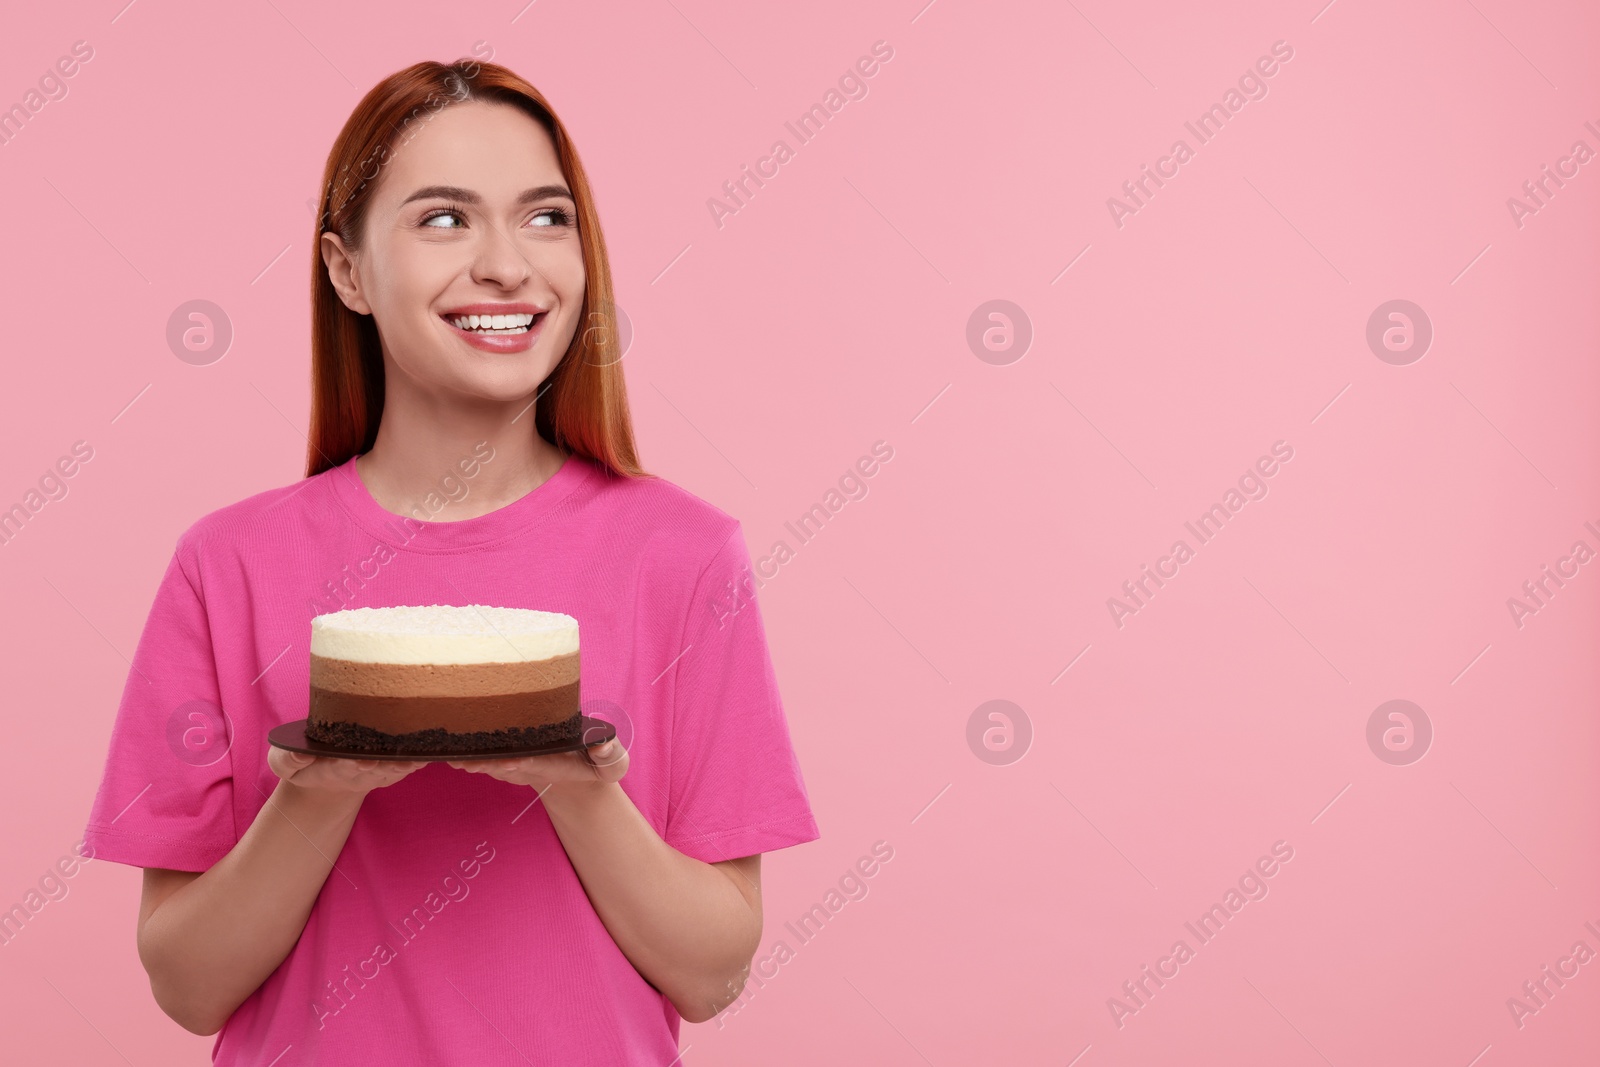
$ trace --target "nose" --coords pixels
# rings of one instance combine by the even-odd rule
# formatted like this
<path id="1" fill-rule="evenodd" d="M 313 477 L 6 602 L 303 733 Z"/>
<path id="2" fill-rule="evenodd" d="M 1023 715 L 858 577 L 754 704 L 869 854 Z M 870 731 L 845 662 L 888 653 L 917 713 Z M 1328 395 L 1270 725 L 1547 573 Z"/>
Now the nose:
<path id="1" fill-rule="evenodd" d="M 510 291 L 519 288 L 535 271 L 523 248 L 519 246 L 514 236 L 506 232 L 502 226 L 495 224 L 480 228 L 471 272 L 475 281 L 497 285 Z"/>

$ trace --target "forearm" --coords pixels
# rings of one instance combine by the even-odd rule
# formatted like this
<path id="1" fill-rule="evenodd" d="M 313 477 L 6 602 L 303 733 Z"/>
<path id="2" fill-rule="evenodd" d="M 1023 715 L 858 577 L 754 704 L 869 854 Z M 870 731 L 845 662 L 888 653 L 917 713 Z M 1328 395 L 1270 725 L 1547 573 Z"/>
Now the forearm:
<path id="1" fill-rule="evenodd" d="M 165 899 L 140 928 L 139 949 L 157 1002 L 167 1014 L 195 1033 L 214 1033 L 287 956 L 298 939 L 359 811 L 362 795 L 312 796 L 299 787 L 282 781 L 235 847 L 213 866 Z"/>
<path id="2" fill-rule="evenodd" d="M 740 875 L 682 854 L 662 840 L 617 783 L 559 783 L 545 791 L 543 803 L 588 896 L 607 929 L 630 962 L 691 1021 L 704 1021 L 729 1000 L 730 983 L 740 984 L 760 939 L 762 921 L 758 888 Z"/>

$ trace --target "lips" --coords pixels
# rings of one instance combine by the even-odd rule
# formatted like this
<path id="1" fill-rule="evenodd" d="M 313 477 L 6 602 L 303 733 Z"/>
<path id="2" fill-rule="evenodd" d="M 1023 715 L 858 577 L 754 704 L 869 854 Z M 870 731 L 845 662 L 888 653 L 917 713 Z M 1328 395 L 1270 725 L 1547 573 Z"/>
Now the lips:
<path id="1" fill-rule="evenodd" d="M 494 353 L 509 353 L 530 349 L 542 331 L 542 326 L 547 317 L 547 310 L 532 304 L 520 303 L 482 303 L 458 307 L 441 314 L 440 318 L 458 336 L 475 348 Z M 477 328 L 459 326 L 454 322 L 466 316 L 478 316 L 485 319 L 492 316 L 521 316 L 524 320 L 531 315 L 532 321 L 524 328 L 504 328 L 500 331 L 486 330 L 481 322 Z"/>
<path id="2" fill-rule="evenodd" d="M 454 315 L 445 319 L 456 329 L 479 333 L 491 334 L 532 329 L 542 320 L 544 313 L 528 313 L 524 312 L 489 315 Z"/>
<path id="3" fill-rule="evenodd" d="M 459 306 L 441 313 L 441 317 L 453 325 L 460 324 L 469 328 L 476 318 L 475 329 L 488 329 L 491 319 L 500 319 L 502 324 L 496 328 L 511 328 L 523 325 L 534 326 L 547 309 L 531 303 L 485 302 Z"/>

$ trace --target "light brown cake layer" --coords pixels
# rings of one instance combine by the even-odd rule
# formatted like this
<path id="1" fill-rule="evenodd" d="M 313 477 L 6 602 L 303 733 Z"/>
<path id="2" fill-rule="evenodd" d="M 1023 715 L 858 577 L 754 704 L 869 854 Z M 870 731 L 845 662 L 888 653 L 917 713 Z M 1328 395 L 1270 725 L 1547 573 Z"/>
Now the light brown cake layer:
<path id="1" fill-rule="evenodd" d="M 313 691 L 390 699 L 484 697 L 510 694 L 520 700 L 544 690 L 575 689 L 579 678 L 579 655 L 575 652 L 539 660 L 469 664 L 393 664 L 360 662 L 310 655 L 310 684 Z"/>
<path id="2" fill-rule="evenodd" d="M 580 712 L 579 683 L 574 681 L 567 685 L 527 692 L 442 697 L 370 696 L 312 687 L 308 717 L 311 723 L 355 723 L 393 735 L 435 728 L 457 733 L 468 733 L 545 725 L 567 721 Z"/>

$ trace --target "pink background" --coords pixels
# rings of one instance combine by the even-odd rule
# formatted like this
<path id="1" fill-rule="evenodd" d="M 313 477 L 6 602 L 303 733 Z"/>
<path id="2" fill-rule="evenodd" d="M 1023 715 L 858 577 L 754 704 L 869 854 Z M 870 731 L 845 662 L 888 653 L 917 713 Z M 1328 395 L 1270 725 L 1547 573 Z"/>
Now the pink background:
<path id="1" fill-rule="evenodd" d="M 685 1064 L 1573 1064 L 1593 1061 L 1600 1036 L 1600 962 L 1588 964 L 1519 1028 L 1506 1002 L 1600 925 L 1595 703 L 1600 568 L 1590 562 L 1519 629 L 1506 602 L 1597 526 L 1597 161 L 1518 226 L 1505 202 L 1580 139 L 1600 151 L 1596 14 L 1578 2 L 1032 4 L 575 2 L 230 5 L 112 1 L 22 8 L 0 38 L 0 104 L 10 104 L 80 39 L 95 55 L 0 153 L 10 360 L 0 412 L 0 507 L 10 507 L 79 439 L 95 456 L 0 554 L 9 736 L 0 752 L 0 904 L 17 903 L 81 834 L 131 653 L 177 534 L 205 512 L 300 477 L 307 415 L 310 200 L 332 139 L 362 92 L 404 64 L 488 52 L 543 88 L 574 133 L 597 190 L 621 302 L 636 330 L 625 364 L 645 465 L 738 516 L 758 557 L 880 439 L 895 456 L 759 593 L 822 840 L 767 857 L 765 958 L 783 938 L 796 954 L 731 1014 L 684 1030 Z M 88 864 L 0 953 L 6 1060 L 90 1064 L 206 1063 L 211 1039 L 188 1036 L 155 1007 L 133 946 L 139 872 L 107 862 Z M 227 355 L 205 367 L 179 361 L 164 340 L 168 315 L 193 298 L 220 304 L 236 331 Z M 1435 333 L 1421 360 L 1392 366 L 1366 345 L 1368 316 L 1394 298 L 1420 305 Z M 1434 729 L 1425 758 L 1394 766 L 1367 746 L 1367 719 L 1389 699 L 1415 701 Z M 1003 366 L 979 359 L 965 338 L 970 315 L 996 298 L 1019 305 L 1034 331 L 1027 353 Z M 799 147 L 785 128 L 881 39 L 895 52 L 814 141 Z M 1295 453 L 1209 545 L 1183 529 L 1280 439 Z M 1208 145 L 1184 129 L 1280 39 L 1295 53 Z M 1295 854 L 1209 945 L 1184 930 L 1280 840 Z M 807 945 L 784 931 L 881 839 L 895 856 Z M 1120 229 L 1105 202 L 1182 136 L 1196 154 Z M 1181 536 L 1196 555 L 1119 629 L 1105 603 Z M 796 155 L 719 230 L 706 203 L 782 136 Z M 1106 1002 L 1182 937 L 1195 956 L 1119 1028 Z M 968 746 L 968 719 L 995 698 L 1019 705 L 1009 750 Z"/>

